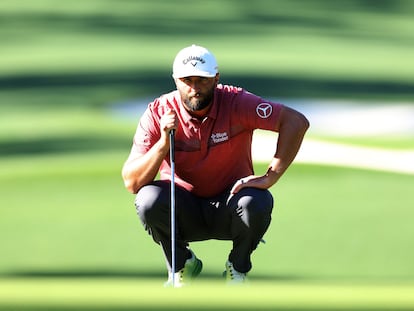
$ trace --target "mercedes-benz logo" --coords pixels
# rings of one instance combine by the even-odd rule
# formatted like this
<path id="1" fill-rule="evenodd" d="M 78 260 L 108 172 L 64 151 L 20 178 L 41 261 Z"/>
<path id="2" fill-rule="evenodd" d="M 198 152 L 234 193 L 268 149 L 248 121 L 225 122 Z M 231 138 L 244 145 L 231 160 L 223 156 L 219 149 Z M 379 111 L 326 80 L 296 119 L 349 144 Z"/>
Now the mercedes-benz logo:
<path id="1" fill-rule="evenodd" d="M 272 113 L 272 106 L 268 103 L 261 103 L 257 106 L 256 110 L 257 114 L 259 117 L 264 119 L 269 117 Z"/>

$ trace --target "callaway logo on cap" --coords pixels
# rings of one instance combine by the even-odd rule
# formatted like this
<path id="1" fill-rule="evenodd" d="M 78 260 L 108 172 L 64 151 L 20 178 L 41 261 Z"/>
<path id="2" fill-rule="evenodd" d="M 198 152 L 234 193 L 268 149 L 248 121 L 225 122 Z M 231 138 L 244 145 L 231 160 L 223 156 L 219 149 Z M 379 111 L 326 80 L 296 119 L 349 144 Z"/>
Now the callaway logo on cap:
<path id="1" fill-rule="evenodd" d="M 175 58 L 173 65 L 173 78 L 180 78 L 192 76 L 209 77 L 214 77 L 218 72 L 218 66 L 215 58 L 213 54 L 205 48 L 197 45 L 193 45 L 183 49 L 179 52 Z"/>

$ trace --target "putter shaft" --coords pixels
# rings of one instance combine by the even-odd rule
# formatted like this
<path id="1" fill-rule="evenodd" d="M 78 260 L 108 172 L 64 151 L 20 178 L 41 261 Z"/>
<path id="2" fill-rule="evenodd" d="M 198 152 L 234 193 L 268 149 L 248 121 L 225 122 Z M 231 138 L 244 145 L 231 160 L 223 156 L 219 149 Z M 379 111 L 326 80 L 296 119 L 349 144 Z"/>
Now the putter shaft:
<path id="1" fill-rule="evenodd" d="M 175 131 L 171 130 L 169 134 L 170 142 L 170 155 L 171 177 L 171 201 L 170 203 L 171 213 L 171 265 L 172 279 L 173 287 L 175 287 L 175 270 L 176 266 L 175 259 L 176 255 L 175 238 L 175 181 L 174 177 L 175 173 L 175 151 L 174 153 L 175 145 L 174 143 L 175 139 Z"/>

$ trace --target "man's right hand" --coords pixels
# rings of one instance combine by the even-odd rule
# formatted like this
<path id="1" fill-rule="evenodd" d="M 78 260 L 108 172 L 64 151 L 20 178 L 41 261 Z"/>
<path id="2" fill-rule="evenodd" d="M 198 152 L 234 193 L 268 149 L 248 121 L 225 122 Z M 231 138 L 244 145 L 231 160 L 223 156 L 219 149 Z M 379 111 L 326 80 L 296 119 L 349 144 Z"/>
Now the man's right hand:
<path id="1" fill-rule="evenodd" d="M 175 111 L 171 109 L 168 109 L 164 115 L 162 115 L 160 120 L 161 140 L 165 143 L 169 144 L 169 134 L 171 130 L 176 130 L 178 126 L 178 119 Z"/>

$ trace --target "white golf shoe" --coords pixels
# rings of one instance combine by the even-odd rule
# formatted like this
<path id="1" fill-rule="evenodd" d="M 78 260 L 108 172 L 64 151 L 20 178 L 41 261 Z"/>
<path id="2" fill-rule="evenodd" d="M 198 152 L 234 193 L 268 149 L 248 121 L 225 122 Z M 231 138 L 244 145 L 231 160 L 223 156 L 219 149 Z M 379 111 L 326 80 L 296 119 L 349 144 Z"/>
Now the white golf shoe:
<path id="1" fill-rule="evenodd" d="M 169 276 L 167 281 L 164 285 L 164 287 L 181 287 L 189 285 L 193 279 L 199 275 L 202 269 L 202 261 L 197 258 L 194 253 L 190 250 L 192 257 L 186 260 L 184 267 L 180 270 L 174 273 L 174 285 L 173 282 L 173 276 L 171 271 L 169 271 Z"/>
<path id="2" fill-rule="evenodd" d="M 246 283 L 247 281 L 247 277 L 246 273 L 242 273 L 238 271 L 234 268 L 232 263 L 228 260 L 225 265 L 226 269 L 225 273 L 227 286 L 228 285 L 241 285 Z"/>

